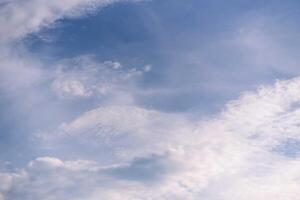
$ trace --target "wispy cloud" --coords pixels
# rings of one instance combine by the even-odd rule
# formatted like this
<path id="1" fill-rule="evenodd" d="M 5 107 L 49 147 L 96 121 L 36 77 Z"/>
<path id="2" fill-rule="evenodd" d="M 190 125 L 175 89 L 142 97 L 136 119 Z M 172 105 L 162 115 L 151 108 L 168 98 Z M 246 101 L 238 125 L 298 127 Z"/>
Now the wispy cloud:
<path id="1" fill-rule="evenodd" d="M 45 2 L 45 1 L 36 0 L 24 1 L 12 0 L 6 2 L 0 7 L 0 11 L 2 16 L 0 23 L 3 24 L 0 34 L 0 41 L 3 42 L 11 41 L 22 38 L 28 34 L 39 30 L 43 27 L 52 25 L 55 21 L 61 18 L 66 16 L 70 17 L 79 16 L 88 13 L 85 11 L 90 11 L 100 6 L 104 6 L 118 1 L 114 0 L 90 0 L 86 1 L 80 0 L 76 0 L 72 1 L 68 0 L 59 1 L 55 0 L 50 2 L 50 1 Z"/>
<path id="2" fill-rule="evenodd" d="M 118 62 L 106 61 L 102 63 L 97 62 L 96 56 L 86 55 L 75 58 L 62 60 L 58 63 L 56 68 L 51 86 L 55 93 L 60 97 L 65 98 L 80 97 L 85 98 L 92 97 L 96 97 L 100 98 L 110 96 L 117 96 L 122 93 L 128 93 L 133 92 L 127 90 L 132 90 L 135 85 L 136 81 L 143 75 L 144 71 L 136 70 L 135 68 L 127 69 L 122 69 L 122 65 Z"/>
<path id="3" fill-rule="evenodd" d="M 56 140 L 74 139 L 80 141 L 86 140 L 80 148 L 94 148 L 98 145 L 102 147 L 102 151 L 95 153 L 95 157 L 113 152 L 109 158 L 109 162 L 115 165 L 109 166 L 99 163 L 83 165 L 83 169 L 78 167 L 76 172 L 70 167 L 65 167 L 64 161 L 60 161 L 55 158 L 48 159 L 40 158 L 32 163 L 26 171 L 31 177 L 38 172 L 31 171 L 31 165 L 41 173 L 37 182 L 29 178 L 25 179 L 28 190 L 22 187 L 22 194 L 33 193 L 30 189 L 34 183 L 39 189 L 37 194 L 41 198 L 66 198 L 64 193 L 70 187 L 74 189 L 79 199 L 107 198 L 116 199 L 196 199 L 200 198 L 217 199 L 263 199 L 267 198 L 282 199 L 297 199 L 299 194 L 298 189 L 300 184 L 298 180 L 300 164 L 297 157 L 290 157 L 288 153 L 284 155 L 274 149 L 281 143 L 288 139 L 298 140 L 297 128 L 299 111 L 294 106 L 300 99 L 299 89 L 300 85 L 299 78 L 294 80 L 277 82 L 274 86 L 261 87 L 258 91 L 242 95 L 239 99 L 228 104 L 226 110 L 218 116 L 206 121 L 192 122 L 180 116 L 158 112 L 136 107 L 104 107 L 88 112 L 71 123 L 62 125 L 60 136 Z M 51 194 L 47 193 L 49 186 L 57 188 Z M 18 188 L 12 187 L 15 195 L 21 194 Z M 57 172 L 62 180 L 57 182 Z M 152 182 L 150 186 L 147 177 L 151 177 Z M 45 181 L 47 187 L 42 184 L 35 184 Z M 78 141 L 69 145 L 78 145 Z M 18 180 L 12 184 L 20 184 Z M 51 174 L 51 179 L 45 174 Z M 37 161 L 43 164 L 36 165 Z"/>
<path id="4" fill-rule="evenodd" d="M 150 94 L 159 100 L 161 91 L 172 92 L 176 90 L 190 88 L 182 82 L 180 87 L 147 90 L 141 86 L 141 79 L 152 71 L 152 64 L 140 69 L 128 66 L 117 60 L 102 61 L 91 55 L 82 55 L 72 58 L 64 58 L 50 65 L 33 56 L 22 44 L 22 39 L 28 35 L 54 23 L 64 17 L 82 16 L 98 8 L 118 1 L 102 0 L 66 0 L 46 2 L 38 0 L 22 1 L 13 0 L 0 5 L 0 14 L 3 14 L 3 27 L 0 31 L 0 92 L 17 106 L 13 109 L 14 115 L 24 114 L 18 118 L 26 129 L 24 135 L 18 134 L 16 143 L 25 143 L 35 150 L 26 159 L 19 148 L 10 156 L 28 163 L 20 166 L 0 167 L 0 200 L 54 200 L 70 199 L 81 200 L 109 199 L 114 200 L 144 200 L 148 199 L 167 200 L 185 199 L 192 200 L 202 199 L 217 200 L 263 200 L 268 199 L 281 200 L 285 199 L 298 200 L 300 195 L 299 148 L 290 148 L 291 144 L 297 146 L 300 142 L 299 130 L 300 118 L 300 78 L 283 81 L 267 86 L 262 85 L 256 91 L 243 93 L 236 100 L 228 102 L 221 113 L 200 120 L 190 117 L 190 113 L 165 112 L 140 103 L 140 95 Z M 276 68 L 279 61 L 270 59 L 286 51 L 281 47 L 279 38 L 270 38 L 262 20 L 243 24 L 234 37 L 220 38 L 217 46 L 234 46 L 249 52 L 255 66 L 266 70 Z M 191 79 L 178 71 L 167 75 L 186 80 Z M 295 62 L 291 62 L 288 55 L 280 64 L 287 64 L 289 73 Z M 177 57 L 174 62 L 183 58 Z"/>

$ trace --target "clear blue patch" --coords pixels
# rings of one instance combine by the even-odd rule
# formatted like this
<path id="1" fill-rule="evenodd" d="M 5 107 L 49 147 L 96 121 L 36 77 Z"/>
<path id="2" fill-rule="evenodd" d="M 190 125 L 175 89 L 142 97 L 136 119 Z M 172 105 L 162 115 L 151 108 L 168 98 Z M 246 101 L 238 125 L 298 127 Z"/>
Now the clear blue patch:
<path id="1" fill-rule="evenodd" d="M 273 150 L 273 151 L 282 155 L 288 157 L 294 158 L 299 156 L 300 154 L 300 140 L 294 139 L 286 139 L 277 145 Z"/>
<path id="2" fill-rule="evenodd" d="M 135 160 L 128 166 L 120 167 L 108 170 L 107 173 L 108 174 L 118 179 L 123 179 L 135 181 L 144 182 L 146 183 L 150 181 L 151 182 L 159 180 L 164 177 L 165 174 L 170 172 L 172 169 L 171 167 L 167 165 L 169 159 L 165 156 L 152 155 L 152 156 L 144 158 L 139 158 Z"/>

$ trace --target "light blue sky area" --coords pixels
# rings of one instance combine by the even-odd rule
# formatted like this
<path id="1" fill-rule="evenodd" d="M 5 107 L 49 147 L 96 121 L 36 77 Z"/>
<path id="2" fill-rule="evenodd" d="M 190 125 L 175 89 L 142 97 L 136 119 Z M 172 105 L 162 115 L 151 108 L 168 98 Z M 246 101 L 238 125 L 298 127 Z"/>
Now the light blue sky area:
<path id="1" fill-rule="evenodd" d="M 285 185 L 300 184 L 292 178 L 300 173 L 292 171 L 300 166 L 292 159 L 298 159 L 299 153 L 299 79 L 274 83 L 278 80 L 286 80 L 299 76 L 300 25 L 300 2 L 296 0 L 174 0 L 124 1 L 105 6 L 90 13 L 84 11 L 76 17 L 70 17 L 68 12 L 85 1 L 59 3 L 53 0 L 54 3 L 31 5 L 12 0 L 12 13 L 19 9 L 24 14 L 13 18 L 12 25 L 6 25 L 0 33 L 0 55 L 0 86 L 0 178 L 2 169 L 23 169 L 29 176 L 11 183 L 12 189 L 2 189 L 0 180 L 0 200 L 7 192 L 9 200 L 21 194 L 27 194 L 25 200 L 45 199 L 42 193 L 33 193 L 34 199 L 30 199 L 32 185 L 36 185 L 42 191 L 48 191 L 45 185 L 38 185 L 34 180 L 47 179 L 46 183 L 59 188 L 59 184 L 54 176 L 48 179 L 48 175 L 58 174 L 71 183 L 70 189 L 74 194 L 58 188 L 53 194 L 60 196 L 58 200 L 75 195 L 81 198 L 99 192 L 99 197 L 107 192 L 116 191 L 123 194 L 123 184 L 128 186 L 128 199 L 136 199 L 129 195 L 140 193 L 149 199 L 186 199 L 181 196 L 191 195 L 190 199 L 227 200 L 241 199 L 229 195 L 241 191 L 247 191 L 243 180 L 249 180 L 256 191 L 246 196 L 266 194 L 258 190 L 269 183 L 271 189 L 265 191 L 274 191 L 272 183 L 290 195 L 295 190 L 285 189 Z M 10 16 L 10 7 L 0 1 L 0 12 Z M 33 20 L 29 14 L 39 7 L 46 12 L 45 16 L 39 12 Z M 46 22 L 55 20 L 47 26 L 41 26 Z M 283 185 L 274 179 L 288 182 Z M 39 176 L 32 180 L 28 177 L 35 177 L 36 171 Z M 291 175 L 281 171 L 291 171 Z M 5 36 L 12 33 L 11 39 Z M 56 14 L 60 16 L 56 22 Z"/>
<path id="2" fill-rule="evenodd" d="M 298 65 L 299 57 L 297 53 L 300 47 L 300 43 L 298 35 L 298 10 L 300 5 L 298 1 L 263 1 L 233 0 L 229 1 L 185 0 L 155 0 L 137 3 L 118 3 L 82 17 L 71 19 L 64 19 L 60 20 L 50 27 L 44 29 L 25 38 L 25 47 L 49 67 L 58 60 L 88 54 L 95 55 L 100 62 L 109 61 L 120 62 L 124 67 L 141 69 L 146 65 L 152 65 L 152 70 L 143 76 L 139 83 L 139 87 L 146 92 L 136 94 L 136 100 L 139 105 L 158 110 L 170 112 L 186 112 L 197 118 L 206 117 L 222 110 L 225 103 L 239 96 L 242 91 L 253 89 L 262 84 L 273 83 L 275 79 L 284 79 L 296 76 L 299 71 Z M 28 151 L 27 142 L 14 146 L 16 138 L 28 141 L 27 132 L 52 128 L 62 120 L 67 121 L 77 116 L 82 112 L 96 107 L 100 102 L 92 100 L 71 100 L 62 102 L 46 92 L 43 96 L 50 102 L 46 108 L 43 100 L 35 100 L 40 111 L 34 118 L 30 108 L 17 115 L 12 114 L 1 117 L 1 132 L 2 150 L 0 154 L 1 158 L 9 159 L 10 155 L 20 151 L 23 156 L 33 154 L 24 152 Z M 9 113 L 18 107 L 18 101 L 3 98 L 0 103 L 2 113 Z M 19 95 L 27 99 L 26 95 Z"/>
<path id="3" fill-rule="evenodd" d="M 163 1 L 154 0 L 140 3 L 119 3 L 103 9 L 99 12 L 79 19 L 61 20 L 53 27 L 27 38 L 27 46 L 38 56 L 44 58 L 45 62 L 52 62 L 58 59 L 86 54 L 93 54 L 103 61 L 109 60 L 121 62 L 125 66 L 140 68 L 149 64 L 153 66 L 152 71 L 145 76 L 141 85 L 145 90 L 160 89 L 165 92 L 153 95 L 140 96 L 139 100 L 141 105 L 151 106 L 156 109 L 167 111 L 178 111 L 197 110 L 201 113 L 210 113 L 221 109 L 225 102 L 238 96 L 241 91 L 252 89 L 263 83 L 271 83 L 276 79 L 290 78 L 298 73 L 297 65 L 298 57 L 295 52 L 299 49 L 300 42 L 296 33 L 298 21 L 297 20 L 299 3 L 295 1 L 282 2 L 278 1 L 242 1 L 236 0 L 223 2 L 217 1 L 198 1 L 194 0 L 182 1 L 167 0 Z"/>

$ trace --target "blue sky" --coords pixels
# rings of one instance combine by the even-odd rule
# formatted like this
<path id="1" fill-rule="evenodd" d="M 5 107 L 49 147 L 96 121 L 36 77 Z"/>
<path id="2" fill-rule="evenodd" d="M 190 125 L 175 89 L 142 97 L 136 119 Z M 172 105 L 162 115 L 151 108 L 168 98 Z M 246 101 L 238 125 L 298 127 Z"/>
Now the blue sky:
<path id="1" fill-rule="evenodd" d="M 287 63 L 273 63 L 275 59 L 266 57 L 263 63 L 255 63 L 261 53 L 258 45 L 252 47 L 242 43 L 243 37 L 257 37 L 258 43 L 271 43 L 266 51 L 293 51 L 297 46 L 297 39 L 291 41 L 290 35 L 297 24 L 297 12 L 298 2 L 291 1 L 283 4 L 277 1 L 268 2 L 264 1 L 253 3 L 253 1 L 233 1 L 229 3 L 216 1 L 149 1 L 131 4 L 121 3 L 104 8 L 100 12 L 78 19 L 63 19 L 55 26 L 38 33 L 34 33 L 26 42 L 33 52 L 47 61 L 52 62 L 62 57 L 72 57 L 84 54 L 94 54 L 102 61 L 109 60 L 116 60 L 126 65 L 141 68 L 146 65 L 153 65 L 153 69 L 144 79 L 142 85 L 145 89 L 160 88 L 172 88 L 178 91 L 171 95 L 164 94 L 159 100 L 152 97 L 141 98 L 141 104 L 148 104 L 156 108 L 168 111 L 183 111 L 188 109 L 209 110 L 219 110 L 225 102 L 238 96 L 241 91 L 255 88 L 260 84 L 271 83 L 276 79 L 288 78 L 293 77 L 296 72 L 291 72 L 282 66 Z M 272 49 L 273 42 L 280 46 L 280 50 Z M 278 60 L 286 60 L 287 55 L 279 55 Z M 292 59 L 296 59 L 297 55 L 291 54 Z M 177 100 L 174 106 L 170 99 Z M 181 98 L 186 95 L 190 98 Z M 210 108 L 206 109 L 209 103 Z"/>
<path id="2" fill-rule="evenodd" d="M 299 131 L 300 73 L 298 52 L 300 48 L 299 31 L 299 13 L 300 5 L 298 1 L 198 0 L 128 0 L 55 0 L 51 1 L 35 0 L 22 1 L 16 0 L 0 0 L 0 59 L 0 200 L 74 199 L 146 200 L 150 199 L 167 200 L 195 199 L 222 200 L 299 199 L 300 140 Z"/>

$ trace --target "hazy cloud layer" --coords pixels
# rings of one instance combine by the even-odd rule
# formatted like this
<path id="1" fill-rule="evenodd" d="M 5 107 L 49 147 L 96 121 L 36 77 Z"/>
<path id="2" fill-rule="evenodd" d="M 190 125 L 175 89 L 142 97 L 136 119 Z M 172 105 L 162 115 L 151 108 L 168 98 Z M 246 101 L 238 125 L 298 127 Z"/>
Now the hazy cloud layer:
<path id="1" fill-rule="evenodd" d="M 30 163 L 26 169 L 12 173 L 3 173 L 4 180 L 3 195 L 13 199 L 23 198 L 32 199 L 61 199 L 65 198 L 92 199 L 99 198 L 122 199 L 195 199 L 203 198 L 214 199 L 263 199 L 267 198 L 280 199 L 299 199 L 299 161 L 297 156 L 290 156 L 294 152 L 283 152 L 289 149 L 274 150 L 288 139 L 299 140 L 298 127 L 299 110 L 293 106 L 300 101 L 299 87 L 300 83 L 298 78 L 290 81 L 282 81 L 271 87 L 263 87 L 254 93 L 247 93 L 229 104 L 223 113 L 211 120 L 193 123 L 179 116 L 167 114 L 136 107 L 105 107 L 90 111 L 69 124 L 62 124 L 61 131 L 54 140 L 63 140 L 67 138 L 72 138 L 78 140 L 86 140 L 86 148 L 93 148 L 93 144 L 106 147 L 106 151 L 98 152 L 98 156 L 107 152 L 114 152 L 111 162 L 116 164 L 108 166 L 92 161 L 62 161 L 56 158 L 40 158 Z"/>
<path id="2" fill-rule="evenodd" d="M 150 95 L 160 99 L 160 92 L 165 89 L 167 93 L 175 88 L 155 88 L 148 90 L 141 86 L 143 78 L 156 67 L 149 64 L 139 69 L 132 66 L 128 66 L 117 60 L 100 61 L 93 55 L 82 55 L 72 58 L 63 58 L 53 63 L 45 63 L 30 53 L 22 43 L 24 37 L 54 23 L 64 17 L 83 16 L 100 7 L 119 1 L 93 0 L 89 1 L 75 0 L 47 1 L 37 0 L 23 1 L 0 1 L 0 13 L 3 26 L 0 31 L 0 94 L 7 102 L 0 100 L 0 109 L 5 110 L 5 105 L 9 105 L 8 112 L 1 119 L 12 118 L 19 122 L 3 129 L 4 142 L 0 144 L 1 150 L 6 151 L 13 162 L 0 161 L 0 200 L 62 200 L 66 199 L 83 200 L 107 199 L 112 200 L 196 200 L 200 199 L 217 200 L 263 200 L 267 199 L 282 200 L 299 200 L 300 176 L 300 138 L 299 134 L 300 116 L 300 78 L 277 82 L 270 86 L 260 86 L 256 91 L 243 93 L 237 99 L 226 104 L 222 112 L 200 120 L 194 117 L 197 113 L 167 112 L 140 104 L 140 97 Z M 247 27 L 252 30 L 258 29 L 265 33 L 263 28 L 250 28 L 261 24 L 246 24 L 234 39 L 223 41 L 249 49 L 259 66 L 264 66 L 264 59 L 259 52 L 268 51 L 268 56 L 275 57 L 282 52 L 279 46 L 277 52 L 271 40 L 266 40 L 261 32 L 248 31 Z M 14 140 L 15 149 L 3 143 Z M 13 126 L 19 126 L 16 133 L 12 132 Z M 14 165 L 19 160 L 26 164 Z M 189 79 L 181 75 L 182 80 Z M 181 72 L 176 70 L 173 75 Z"/>
<path id="3" fill-rule="evenodd" d="M 55 71 L 53 77 L 53 81 L 51 85 L 52 90 L 61 98 L 88 98 L 95 97 L 102 98 L 100 97 L 119 95 L 116 93 L 129 93 L 133 91 L 126 91 L 132 89 L 133 89 L 135 82 L 143 75 L 144 71 L 139 71 L 134 68 L 128 69 L 122 69 L 122 65 L 118 62 L 106 61 L 102 63 L 97 62 L 96 59 L 91 56 L 86 55 L 76 58 L 63 60 L 58 63 Z"/>

